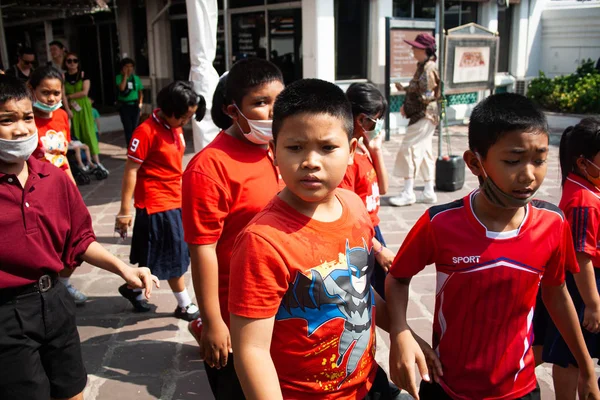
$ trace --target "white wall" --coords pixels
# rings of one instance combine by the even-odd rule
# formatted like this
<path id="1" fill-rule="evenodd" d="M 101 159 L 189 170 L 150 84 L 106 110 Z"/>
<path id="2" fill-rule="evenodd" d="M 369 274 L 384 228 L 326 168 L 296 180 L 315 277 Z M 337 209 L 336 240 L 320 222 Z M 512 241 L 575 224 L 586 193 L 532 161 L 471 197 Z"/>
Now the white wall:
<path id="1" fill-rule="evenodd" d="M 302 40 L 303 78 L 317 78 L 333 82 L 335 79 L 335 35 L 334 12 L 334 0 L 302 0 Z"/>
<path id="2" fill-rule="evenodd" d="M 595 62 L 600 56 L 600 4 L 590 4 L 580 3 L 574 5 L 545 9 L 542 15 L 542 63 L 541 68 L 549 77 L 573 73 L 581 62 L 590 57 Z"/>

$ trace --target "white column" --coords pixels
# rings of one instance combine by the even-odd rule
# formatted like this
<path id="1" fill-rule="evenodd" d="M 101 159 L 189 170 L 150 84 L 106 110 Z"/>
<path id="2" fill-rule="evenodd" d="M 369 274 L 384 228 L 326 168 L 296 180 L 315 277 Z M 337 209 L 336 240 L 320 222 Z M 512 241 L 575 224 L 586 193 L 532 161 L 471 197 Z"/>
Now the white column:
<path id="1" fill-rule="evenodd" d="M 47 61 L 52 61 L 52 57 L 50 52 L 49 43 L 54 40 L 53 39 L 53 35 L 52 22 L 50 21 L 44 21 L 45 40 L 45 44 L 47 59 Z"/>
<path id="2" fill-rule="evenodd" d="M 484 3 L 480 3 L 480 24 L 486 28 L 494 32 L 498 32 L 498 7 L 495 0 Z"/>
<path id="3" fill-rule="evenodd" d="M 125 0 L 117 0 L 116 4 L 117 4 L 116 12 L 117 16 L 117 26 L 119 41 L 119 45 L 121 52 L 120 56 L 123 58 L 128 57 L 133 58 L 135 57 L 134 38 L 134 31 L 132 9 L 132 2 Z"/>
<path id="4" fill-rule="evenodd" d="M 376 0 L 371 2 L 369 30 L 370 38 L 369 42 L 370 44 L 368 57 L 369 57 L 368 79 L 377 85 L 383 85 L 385 82 L 385 72 L 386 38 L 385 25 L 386 17 L 393 15 L 393 0 Z"/>
<path id="5" fill-rule="evenodd" d="M 529 4 L 530 0 L 521 0 L 521 3 L 517 5 L 511 5 L 512 11 L 511 42 L 510 45 L 510 64 L 509 69 L 512 75 L 517 78 L 521 78 L 525 77 L 529 61 L 527 56 L 529 43 Z"/>
<path id="6" fill-rule="evenodd" d="M 334 0 L 302 0 L 302 44 L 303 66 L 303 78 L 317 78 L 333 82 L 335 79 L 335 35 L 334 12 Z"/>
<path id="7" fill-rule="evenodd" d="M 528 13 L 528 27 L 526 57 L 527 61 L 526 70 L 524 76 L 538 76 L 539 70 L 543 69 L 542 60 L 543 56 L 542 51 L 542 14 L 547 5 L 550 0 L 528 0 L 530 1 Z"/>

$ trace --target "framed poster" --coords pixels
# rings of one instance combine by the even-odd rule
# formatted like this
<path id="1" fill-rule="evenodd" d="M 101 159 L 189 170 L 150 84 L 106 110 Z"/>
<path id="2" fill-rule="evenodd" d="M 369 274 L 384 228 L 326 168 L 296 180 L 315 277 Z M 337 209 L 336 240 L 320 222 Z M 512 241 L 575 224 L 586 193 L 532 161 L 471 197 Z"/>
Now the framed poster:
<path id="1" fill-rule="evenodd" d="M 497 68 L 498 48 L 498 36 L 482 27 L 475 24 L 468 24 L 449 31 L 445 41 L 445 93 L 450 94 L 468 92 L 479 90 L 493 90 L 495 83 L 495 76 Z"/>

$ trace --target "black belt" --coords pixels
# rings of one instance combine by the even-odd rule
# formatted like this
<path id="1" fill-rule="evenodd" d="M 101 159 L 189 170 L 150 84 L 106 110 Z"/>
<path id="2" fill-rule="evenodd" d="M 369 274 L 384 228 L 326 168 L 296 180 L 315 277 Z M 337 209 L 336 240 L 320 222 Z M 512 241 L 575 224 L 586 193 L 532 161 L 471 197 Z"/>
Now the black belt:
<path id="1" fill-rule="evenodd" d="M 368 329 L 370 329 L 371 325 L 371 323 L 369 322 L 363 325 L 355 325 L 349 322 L 350 321 L 345 321 L 345 329 L 356 333 L 360 333 Z"/>
<path id="2" fill-rule="evenodd" d="M 43 293 L 48 291 L 58 283 L 58 274 L 46 274 L 40 277 L 38 281 L 30 284 L 12 288 L 6 288 L 0 289 L 0 303 L 5 303 L 14 299 L 21 296 L 27 295 L 33 293 Z"/>

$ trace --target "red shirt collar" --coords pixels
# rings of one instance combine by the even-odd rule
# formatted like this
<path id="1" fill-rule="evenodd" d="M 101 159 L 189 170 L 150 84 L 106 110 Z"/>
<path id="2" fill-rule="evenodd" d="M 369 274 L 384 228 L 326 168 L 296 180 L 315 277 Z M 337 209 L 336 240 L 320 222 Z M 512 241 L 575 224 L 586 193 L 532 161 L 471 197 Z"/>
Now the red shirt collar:
<path id="1" fill-rule="evenodd" d="M 42 171 L 42 162 L 38 160 L 32 155 L 33 156 L 30 156 L 26 162 L 30 173 L 30 175 L 36 175 L 42 178 L 48 176 L 48 173 Z M 6 174 L 2 172 L 0 172 L 0 179 L 1 179 L 7 176 L 11 176 L 15 174 Z"/>
<path id="2" fill-rule="evenodd" d="M 160 111 L 160 108 L 156 108 L 152 113 L 152 117 L 153 119 L 156 123 L 161 125 L 166 129 L 170 131 L 172 130 L 171 126 L 163 119 L 158 116 L 158 112 Z"/>
<path id="3" fill-rule="evenodd" d="M 572 172 L 568 174 L 567 179 L 571 180 L 587 189 L 597 195 L 600 195 L 600 189 L 594 185 L 586 179 L 575 173 Z"/>

